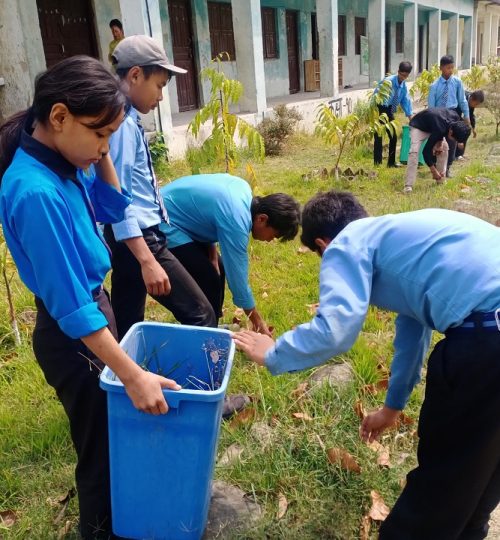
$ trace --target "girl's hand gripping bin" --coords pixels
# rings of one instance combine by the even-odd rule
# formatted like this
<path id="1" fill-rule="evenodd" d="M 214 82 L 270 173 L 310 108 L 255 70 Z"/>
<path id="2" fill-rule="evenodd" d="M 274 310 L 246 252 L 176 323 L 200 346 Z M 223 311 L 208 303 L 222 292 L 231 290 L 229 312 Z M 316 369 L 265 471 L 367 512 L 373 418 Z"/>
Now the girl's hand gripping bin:
<path id="1" fill-rule="evenodd" d="M 221 420 L 223 402 L 233 361 L 234 347 L 230 332 L 224 330 L 156 323 L 138 323 L 131 328 L 121 342 L 122 347 L 142 368 L 175 380 L 183 389 L 179 391 L 163 390 L 169 409 L 166 415 L 153 416 L 136 410 L 122 384 L 107 366 L 102 373 L 100 386 L 107 391 L 113 530 L 116 535 L 137 539 L 199 540 L 203 534 L 209 509 L 212 479 Z"/>

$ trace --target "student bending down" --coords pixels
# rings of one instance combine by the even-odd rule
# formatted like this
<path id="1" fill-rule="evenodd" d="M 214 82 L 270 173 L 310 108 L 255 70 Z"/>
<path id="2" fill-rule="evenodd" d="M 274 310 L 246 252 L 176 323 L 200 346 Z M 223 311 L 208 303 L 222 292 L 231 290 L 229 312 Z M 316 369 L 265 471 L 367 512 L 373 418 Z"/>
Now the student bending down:
<path id="1" fill-rule="evenodd" d="M 419 378 L 433 329 L 445 334 L 431 352 L 428 362 L 426 389 L 419 422 L 418 466 L 408 474 L 406 486 L 380 530 L 381 540 L 423 539 L 428 540 L 482 539 L 487 535 L 489 516 L 500 500 L 500 249 L 500 229 L 472 216 L 447 210 L 431 209 L 369 218 L 360 203 L 349 193 L 328 192 L 317 195 L 304 206 L 302 222 L 302 243 L 322 256 L 320 275 L 320 303 L 315 318 L 282 335 L 276 342 L 267 336 L 248 331 L 234 334 L 235 343 L 254 361 L 266 367 L 273 375 L 314 367 L 350 349 L 361 330 L 370 304 L 396 313 L 394 352 L 385 406 L 363 419 L 360 432 L 362 439 L 373 441 L 396 422 Z"/>
<path id="2" fill-rule="evenodd" d="M 426 142 L 423 152 L 424 161 L 428 166 L 433 177 L 439 185 L 444 183 L 447 169 L 449 145 L 447 141 L 452 139 L 461 145 L 465 143 L 470 135 L 471 131 L 470 125 L 463 121 L 455 110 L 443 108 L 435 108 L 422 111 L 414 116 L 410 122 L 410 135 L 411 141 L 404 189 L 404 193 L 411 193 L 417 176 L 418 156 L 422 142 Z"/>
<path id="3" fill-rule="evenodd" d="M 170 217 L 170 224 L 162 224 L 161 229 L 165 232 L 170 250 L 189 272 L 209 300 L 217 317 L 221 318 L 226 275 L 235 304 L 243 309 L 249 317 L 254 330 L 270 335 L 268 326 L 256 308 L 255 301 L 248 280 L 249 265 L 248 246 L 250 234 L 257 240 L 270 241 L 276 238 L 291 240 L 297 235 L 300 219 L 300 206 L 290 195 L 278 193 L 262 197 L 252 197 L 250 186 L 245 180 L 228 174 L 203 174 L 178 179 L 162 188 L 161 193 Z M 216 243 L 220 246 L 222 258 L 218 255 Z"/>

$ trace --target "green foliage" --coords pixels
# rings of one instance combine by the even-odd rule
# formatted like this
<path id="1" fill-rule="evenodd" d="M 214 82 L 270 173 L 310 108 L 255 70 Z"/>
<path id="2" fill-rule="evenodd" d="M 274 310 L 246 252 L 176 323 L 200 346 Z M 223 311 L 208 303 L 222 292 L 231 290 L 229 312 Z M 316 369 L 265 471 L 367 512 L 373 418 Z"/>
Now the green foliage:
<path id="1" fill-rule="evenodd" d="M 496 136 L 498 137 L 499 133 L 500 123 L 500 85 L 497 83 L 491 83 L 486 87 L 484 88 L 485 94 L 485 106 L 493 116 L 496 127 Z"/>
<path id="2" fill-rule="evenodd" d="M 385 113 L 381 115 L 373 114 L 374 106 L 371 107 L 371 113 L 370 123 L 366 124 L 357 116 L 353 113 L 343 117 L 337 117 L 328 105 L 324 104 L 318 108 L 316 120 L 315 134 L 323 139 L 327 145 L 335 147 L 337 151 L 337 158 L 334 167 L 336 177 L 338 177 L 339 163 L 346 148 L 356 148 L 370 141 L 375 133 L 382 137 L 388 132 L 393 133 L 397 127 L 396 121 L 390 121 Z"/>
<path id="3" fill-rule="evenodd" d="M 489 82 L 492 84 L 500 84 L 500 57 L 490 57 L 486 66 L 486 70 L 488 75 Z"/>
<path id="4" fill-rule="evenodd" d="M 166 143 L 165 136 L 163 132 L 157 132 L 153 138 L 149 142 L 149 148 L 153 164 L 155 167 L 161 163 L 161 162 L 168 161 L 168 148 Z"/>
<path id="5" fill-rule="evenodd" d="M 484 68 L 478 65 L 474 65 L 468 72 L 461 77 L 462 80 L 465 86 L 468 90 L 472 91 L 480 89 L 487 84 L 488 81 L 487 74 Z"/>
<path id="6" fill-rule="evenodd" d="M 230 113 L 230 108 L 238 103 L 243 93 L 243 85 L 237 80 L 228 79 L 222 71 L 222 58 L 228 53 L 221 53 L 211 62 L 211 66 L 204 68 L 201 72 L 201 79 L 210 81 L 211 87 L 210 100 L 195 116 L 189 125 L 188 130 L 196 139 L 200 136 L 202 126 L 210 121 L 211 133 L 201 146 L 201 150 L 206 156 L 209 163 L 223 163 L 227 172 L 233 172 L 237 164 L 238 149 L 235 137 L 237 136 L 240 141 L 245 141 L 253 157 L 258 161 L 263 160 L 265 155 L 264 142 L 258 131 L 252 126 L 234 114 Z M 212 67 L 216 63 L 216 68 Z"/>
<path id="7" fill-rule="evenodd" d="M 284 104 L 280 104 L 273 109 L 273 118 L 266 118 L 258 125 L 257 129 L 263 138 L 264 142 L 266 155 L 279 155 L 283 152 L 283 147 L 287 139 L 294 131 L 297 124 L 302 118 L 302 116 L 295 107 L 289 108 Z"/>
<path id="8" fill-rule="evenodd" d="M 409 92 L 413 98 L 421 103 L 425 106 L 427 106 L 427 100 L 429 93 L 430 87 L 433 82 L 438 79 L 441 74 L 438 64 L 434 64 L 430 70 L 423 70 L 421 74 L 417 77 Z"/>

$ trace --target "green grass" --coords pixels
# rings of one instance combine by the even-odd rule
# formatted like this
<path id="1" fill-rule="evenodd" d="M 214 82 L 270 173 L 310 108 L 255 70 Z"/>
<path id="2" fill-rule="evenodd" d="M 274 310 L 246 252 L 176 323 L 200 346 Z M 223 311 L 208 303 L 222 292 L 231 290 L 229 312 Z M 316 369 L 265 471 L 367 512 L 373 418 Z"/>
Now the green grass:
<path id="1" fill-rule="evenodd" d="M 401 491 L 401 481 L 415 463 L 416 441 L 412 433 L 416 426 L 407 426 L 383 436 L 383 444 L 390 449 L 393 467 L 385 470 L 376 465 L 375 454 L 358 439 L 359 420 L 354 411 L 355 402 L 361 398 L 367 410 L 383 404 L 384 394 L 364 395 L 362 387 L 381 378 L 380 365 L 388 367 L 391 362 L 394 315 L 371 308 L 363 330 L 355 346 L 341 358 L 352 364 L 356 381 L 341 390 L 324 387 L 300 400 L 291 393 L 312 371 L 274 377 L 237 354 L 229 388 L 229 392 L 244 392 L 255 396 L 256 420 L 272 426 L 274 442 L 266 450 L 252 436 L 248 424 L 234 427 L 226 423 L 222 428 L 218 454 L 236 441 L 245 448 L 240 462 L 230 467 L 216 469 L 216 477 L 238 486 L 261 504 L 264 512 L 262 520 L 250 530 L 234 534 L 234 538 L 248 539 L 275 538 L 300 539 L 354 539 L 358 537 L 360 521 L 370 506 L 370 490 L 376 489 L 391 506 Z M 76 537 L 77 501 L 72 499 L 65 515 L 55 522 L 61 507 L 47 501 L 65 494 L 73 485 L 74 455 L 69 437 L 67 419 L 53 392 L 46 383 L 33 357 L 31 343 L 33 298 L 19 282 L 14 281 L 14 294 L 24 344 L 16 350 L 10 333 L 4 290 L 0 302 L 0 511 L 14 510 L 19 518 L 13 527 L 0 529 L 0 539 L 55 539 L 66 522 L 70 521 L 68 538 Z M 339 188 L 354 191 L 371 214 L 394 213 L 428 207 L 454 208 L 459 198 L 468 201 L 467 210 L 491 220 L 500 219 L 500 168 L 493 170 L 485 164 L 485 157 L 492 144 L 500 142 L 494 138 L 494 126 L 487 112 L 478 113 L 478 138 L 469 142 L 467 151 L 468 161 L 454 165 L 455 177 L 446 186 L 436 187 L 425 168 L 420 169 L 413 196 L 402 195 L 404 169 L 373 168 L 370 149 L 363 148 L 351 151 L 343 159 L 342 166 L 377 171 L 377 178 L 335 181 L 316 176 L 306 180 L 302 176 L 325 167 L 330 170 L 334 163 L 334 153 L 315 138 L 300 133 L 291 139 L 284 155 L 255 166 L 258 179 L 257 191 L 263 194 L 285 190 L 303 203 L 318 191 Z M 275 327 L 277 335 L 310 318 L 307 305 L 317 302 L 319 258 L 311 253 L 298 253 L 299 241 L 286 243 L 250 243 L 251 281 L 259 309 L 267 321 Z M 322 445 L 343 447 L 356 457 L 362 468 L 361 474 L 350 473 L 328 463 Z M 186 162 L 162 163 L 157 170 L 164 181 L 189 173 Z M 416 421 L 423 394 L 423 383 L 412 394 L 406 413 Z M 151 301 L 148 305 L 148 319 L 170 321 L 172 317 Z M 280 492 L 288 501 L 288 510 L 281 520 L 276 519 Z M 223 322 L 231 323 L 235 309 L 228 294 Z M 306 412 L 313 421 L 298 421 L 292 417 L 292 412 Z M 478 183 L 476 177 L 492 178 L 491 183 Z"/>

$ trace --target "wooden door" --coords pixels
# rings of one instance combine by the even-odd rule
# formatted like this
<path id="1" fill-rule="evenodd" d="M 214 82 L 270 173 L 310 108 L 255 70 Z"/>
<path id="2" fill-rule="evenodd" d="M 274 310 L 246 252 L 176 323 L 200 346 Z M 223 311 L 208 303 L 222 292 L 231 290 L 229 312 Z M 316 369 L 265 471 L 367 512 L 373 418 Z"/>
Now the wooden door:
<path id="1" fill-rule="evenodd" d="M 183 75 L 175 76 L 178 96 L 179 111 L 185 111 L 198 108 L 197 73 L 194 57 L 193 41 L 192 36 L 191 12 L 188 0 L 169 0 L 168 5 L 172 37 L 173 57 L 173 63 L 177 66 L 186 69 L 187 73 Z"/>
<path id="2" fill-rule="evenodd" d="M 38 13 L 42 39 L 47 67 L 50 67 L 65 58 L 79 54 L 84 54 L 98 58 L 93 15 L 89 0 L 37 0 Z"/>
<path id="3" fill-rule="evenodd" d="M 385 27 L 385 73 L 388 74 L 391 72 L 391 22 L 386 20 Z"/>
<path id="4" fill-rule="evenodd" d="M 287 39 L 288 57 L 289 79 L 289 88 L 290 94 L 296 93 L 300 91 L 299 60 L 298 42 L 297 19 L 297 12 L 288 10 L 286 12 L 286 23 Z"/>

